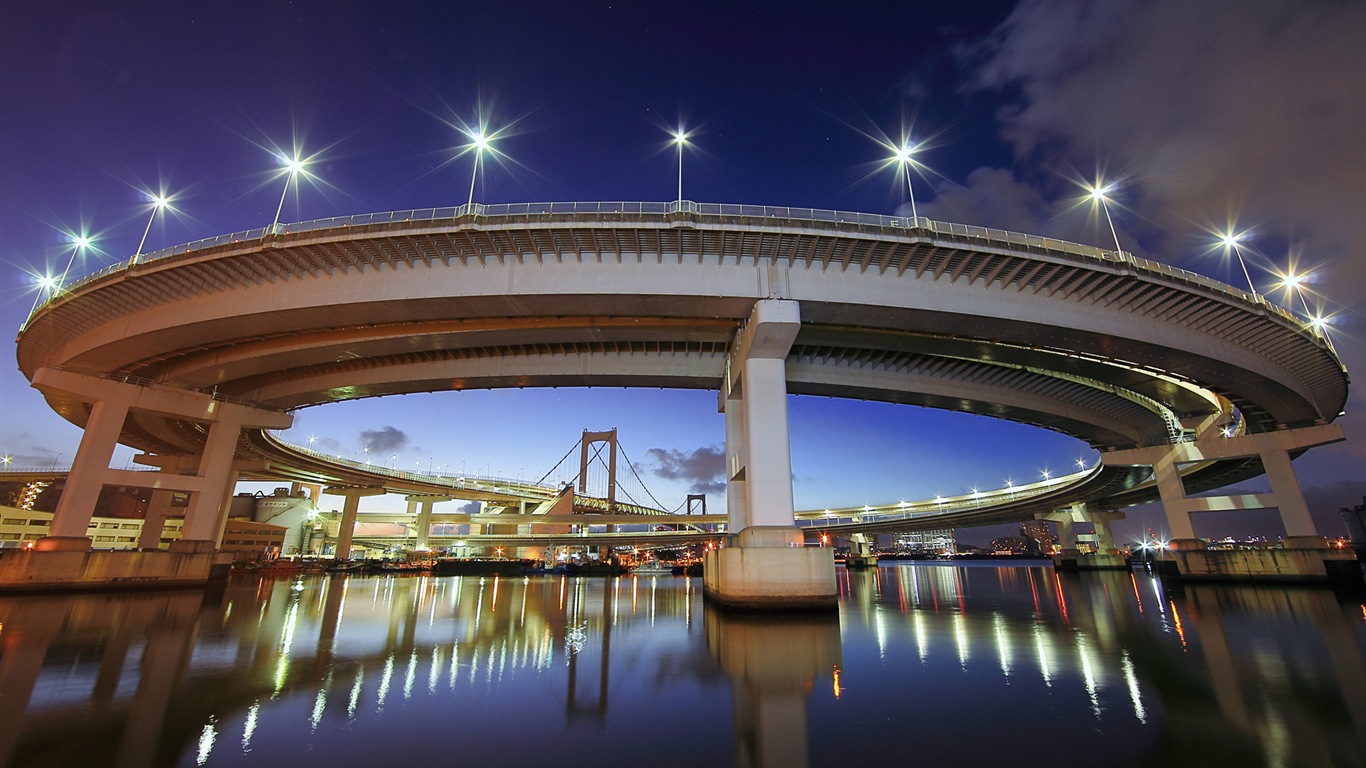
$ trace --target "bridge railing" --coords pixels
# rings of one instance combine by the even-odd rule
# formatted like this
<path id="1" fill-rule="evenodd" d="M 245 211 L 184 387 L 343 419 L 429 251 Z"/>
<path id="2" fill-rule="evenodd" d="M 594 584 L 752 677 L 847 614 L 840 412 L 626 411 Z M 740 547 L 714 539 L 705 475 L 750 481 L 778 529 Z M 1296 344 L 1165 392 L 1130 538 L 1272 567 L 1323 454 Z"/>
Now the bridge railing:
<path id="1" fill-rule="evenodd" d="M 246 230 L 207 238 L 146 253 L 111 265 L 72 282 L 47 297 L 35 310 L 87 283 L 134 266 L 197 251 L 275 236 L 405 222 L 428 223 L 465 219 L 482 220 L 550 215 L 571 217 L 608 215 L 663 219 L 683 215 L 723 219 L 779 219 L 789 221 L 898 230 L 917 230 L 934 236 L 974 240 L 1043 250 L 1107 262 L 1129 264 L 1139 269 L 1198 286 L 1265 308 L 1270 312 L 1304 327 L 1313 336 L 1327 340 L 1319 329 L 1259 295 L 1253 295 L 1215 279 L 1200 274 L 1126 253 L 1057 239 L 999 229 L 928 219 L 812 208 L 682 201 L 660 202 L 615 202 L 547 202 L 541 203 L 473 204 L 338 216 Z"/>
<path id="2" fill-rule="evenodd" d="M 805 512 L 797 520 L 798 527 L 817 528 L 838 524 L 884 522 L 928 518 L 981 509 L 991 506 L 1043 497 L 1083 482 L 1092 477 L 1102 467 L 1099 463 L 1091 468 L 1029 484 L 977 492 L 956 496 L 885 505 L 828 510 L 823 513 Z"/>

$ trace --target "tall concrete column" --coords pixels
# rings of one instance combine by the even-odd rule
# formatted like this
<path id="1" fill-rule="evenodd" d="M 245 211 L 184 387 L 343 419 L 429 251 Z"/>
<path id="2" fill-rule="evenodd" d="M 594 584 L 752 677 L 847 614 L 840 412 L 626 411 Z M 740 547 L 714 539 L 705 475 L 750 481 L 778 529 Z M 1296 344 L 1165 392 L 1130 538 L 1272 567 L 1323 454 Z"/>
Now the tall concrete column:
<path id="1" fill-rule="evenodd" d="M 368 496 L 381 495 L 385 492 L 383 488 L 332 488 L 329 492 L 344 496 L 343 512 L 338 534 L 338 538 L 334 554 L 335 559 L 349 559 L 351 553 L 352 543 L 360 499 Z"/>
<path id="2" fill-rule="evenodd" d="M 126 402 L 101 400 L 93 403 L 88 421 L 64 488 L 55 511 L 49 535 L 37 541 L 34 548 L 38 550 L 87 550 L 91 545 L 87 531 L 104 482 L 104 476 L 107 471 L 129 409 Z"/>
<path id="3" fill-rule="evenodd" d="M 1193 525 L 1190 513 L 1186 506 L 1186 496 L 1178 465 L 1172 454 L 1153 465 L 1154 474 L 1170 531 L 1172 541 L 1194 542 L 1198 540 Z"/>
<path id="4" fill-rule="evenodd" d="M 166 521 L 172 514 L 175 492 L 163 490 L 155 490 L 152 494 L 138 541 L 138 549 L 159 549 Z"/>
<path id="5" fill-rule="evenodd" d="M 707 552 L 704 564 L 704 586 L 707 597 L 720 604 L 753 609 L 829 609 L 838 605 L 832 549 L 804 546 L 804 532 L 795 524 L 786 398 L 786 358 L 801 326 L 798 304 L 792 300 L 760 299 L 732 344 L 719 404 L 726 414 L 728 500 L 736 497 L 730 486 L 736 482 L 743 483 L 742 506 L 730 511 L 729 546 Z"/>
<path id="6" fill-rule="evenodd" d="M 415 549 L 419 551 L 426 551 L 430 549 L 429 544 L 433 507 L 436 502 L 450 500 L 445 496 L 415 495 L 406 497 L 408 513 L 415 516 Z M 530 532 L 521 530 L 527 526 L 519 526 L 519 532 Z M 525 502 L 523 504 L 523 512 L 525 512 Z"/>
<path id="7" fill-rule="evenodd" d="M 749 522 L 745 481 L 743 471 L 743 462 L 740 457 L 744 450 L 745 441 L 743 429 L 744 425 L 742 399 L 737 391 L 728 398 L 723 390 L 720 406 L 724 414 L 725 435 L 726 481 L 727 512 L 729 520 L 728 531 L 732 533 L 748 527 Z"/>
<path id="8" fill-rule="evenodd" d="M 1059 545 L 1064 552 L 1070 551 L 1075 552 L 1077 549 L 1077 542 L 1073 524 L 1073 520 L 1070 513 L 1053 516 L 1052 520 L 1058 525 Z"/>
<path id="9" fill-rule="evenodd" d="M 226 499 L 230 496 L 237 477 L 233 464 L 242 423 L 237 419 L 224 418 L 209 425 L 206 443 L 197 474 L 202 480 L 202 490 L 192 498 L 180 539 L 172 549 L 176 551 L 213 551 L 221 540 L 227 512 Z"/>
<path id="10" fill-rule="evenodd" d="M 1111 551 L 1116 549 L 1111 526 L 1112 522 L 1124 518 L 1124 514 L 1116 511 L 1108 512 L 1091 512 L 1090 516 L 1097 540 L 1098 551 Z"/>
<path id="11" fill-rule="evenodd" d="M 741 403 L 745 429 L 746 466 L 745 487 L 749 527 L 760 526 L 794 526 L 794 507 L 787 406 L 785 350 L 781 359 L 752 357 L 744 362 L 745 396 Z"/>
<path id="12" fill-rule="evenodd" d="M 421 504 L 417 520 L 417 549 L 425 551 L 430 549 L 429 541 L 431 526 L 431 518 L 434 502 L 430 500 L 423 500 Z"/>
<path id="13" fill-rule="evenodd" d="M 1091 512 L 1086 516 L 1091 518 L 1091 525 L 1096 526 L 1096 551 L 1109 552 L 1115 551 L 1115 534 L 1111 529 L 1111 523 L 1124 519 L 1124 512 L 1112 511 L 1105 512 Z"/>
<path id="14" fill-rule="evenodd" d="M 1288 452 L 1279 449 L 1261 452 L 1260 457 L 1271 487 L 1287 537 L 1318 537 L 1317 530 L 1307 507 Z"/>

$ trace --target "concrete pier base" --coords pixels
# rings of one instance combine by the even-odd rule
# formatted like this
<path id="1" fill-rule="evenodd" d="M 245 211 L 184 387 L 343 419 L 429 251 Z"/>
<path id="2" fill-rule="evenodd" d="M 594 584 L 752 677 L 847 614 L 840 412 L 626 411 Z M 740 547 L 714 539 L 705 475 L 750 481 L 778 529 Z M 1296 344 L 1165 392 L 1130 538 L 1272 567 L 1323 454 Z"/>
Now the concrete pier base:
<path id="1" fill-rule="evenodd" d="M 802 546 L 804 534 L 796 526 L 786 527 L 750 527 L 733 537 L 732 545 L 706 553 L 704 561 L 704 594 L 707 600 L 727 608 L 756 611 L 812 610 L 837 610 L 837 593 L 833 549 Z"/>
<path id="2" fill-rule="evenodd" d="M 0 592 L 44 592 L 138 588 L 202 587 L 227 580 L 233 555 L 212 552 L 178 553 L 159 551 L 42 551 L 37 549 L 9 551 L 0 556 Z"/>
<path id="3" fill-rule="evenodd" d="M 1055 569 L 1060 572 L 1075 572 L 1087 570 L 1126 570 L 1129 566 L 1128 558 L 1122 553 L 1117 551 L 1086 553 L 1066 551 L 1052 556 Z"/>
<path id="4" fill-rule="evenodd" d="M 1160 574 L 1193 581 L 1300 582 L 1362 581 L 1362 571 L 1353 550 L 1330 548 L 1320 536 L 1286 537 L 1280 548 L 1219 550 L 1196 547 L 1190 541 L 1182 541 L 1180 547 L 1174 547 L 1152 563 Z"/>

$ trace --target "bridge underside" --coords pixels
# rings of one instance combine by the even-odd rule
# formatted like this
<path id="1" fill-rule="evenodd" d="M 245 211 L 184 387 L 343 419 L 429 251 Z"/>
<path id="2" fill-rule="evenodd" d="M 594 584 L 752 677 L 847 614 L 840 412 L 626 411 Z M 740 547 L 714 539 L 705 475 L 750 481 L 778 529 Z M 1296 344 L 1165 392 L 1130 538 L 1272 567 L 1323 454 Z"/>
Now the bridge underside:
<path id="1" fill-rule="evenodd" d="M 902 403 L 982 414 L 1064 432 L 1104 452 L 1170 446 L 1218 434 L 1252 435 L 1323 424 L 1341 413 L 1348 379 L 1326 341 L 1260 297 L 1124 254 L 993 230 L 859 215 L 799 216 L 746 207 L 709 209 L 691 204 L 691 210 L 578 212 L 462 210 L 446 220 L 392 217 L 378 223 L 348 222 L 224 239 L 111 270 L 41 307 L 20 335 L 19 366 L 33 380 L 50 369 L 242 400 L 263 412 L 383 395 L 487 388 L 597 386 L 710 389 L 729 399 L 737 338 L 759 304 L 777 300 L 800 307 L 800 324 L 780 354 L 782 392 Z M 211 418 L 133 407 L 117 423 L 95 417 L 99 399 L 55 386 L 43 393 L 64 418 L 161 457 L 198 457 L 227 433 Z M 249 426 L 229 451 L 249 475 L 342 485 L 374 485 L 374 476 L 280 444 Z M 1156 498 L 1158 491 L 1135 471 L 1113 471 L 1070 497 L 1114 507 Z M 1254 454 L 1190 462 L 1183 468 L 1188 492 L 1257 474 L 1267 456 Z M 963 517 L 964 523 L 1033 516 L 1035 507 L 1017 505 Z M 415 493 L 440 491 L 417 477 L 385 485 Z M 503 500 L 507 489 L 483 489 L 489 502 Z"/>

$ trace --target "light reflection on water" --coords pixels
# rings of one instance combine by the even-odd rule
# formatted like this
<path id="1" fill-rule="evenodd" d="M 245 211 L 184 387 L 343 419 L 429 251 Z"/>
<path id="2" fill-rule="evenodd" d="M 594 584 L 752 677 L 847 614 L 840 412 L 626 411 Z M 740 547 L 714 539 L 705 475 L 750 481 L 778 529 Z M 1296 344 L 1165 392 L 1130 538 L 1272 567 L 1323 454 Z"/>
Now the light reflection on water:
<path id="1" fill-rule="evenodd" d="M 863 759 L 932 765 L 988 761 L 1014 765 L 1364 765 L 1366 757 L 1366 600 L 1321 589 L 1163 585 L 1142 571 L 1061 576 L 1048 567 L 885 564 L 869 572 L 839 572 L 840 613 L 785 618 L 725 615 L 705 607 L 697 578 L 312 577 L 234 582 L 217 601 L 196 592 L 0 599 L 0 766 L 429 765 L 598 765 L 626 760 L 651 765 L 839 765 Z"/>

